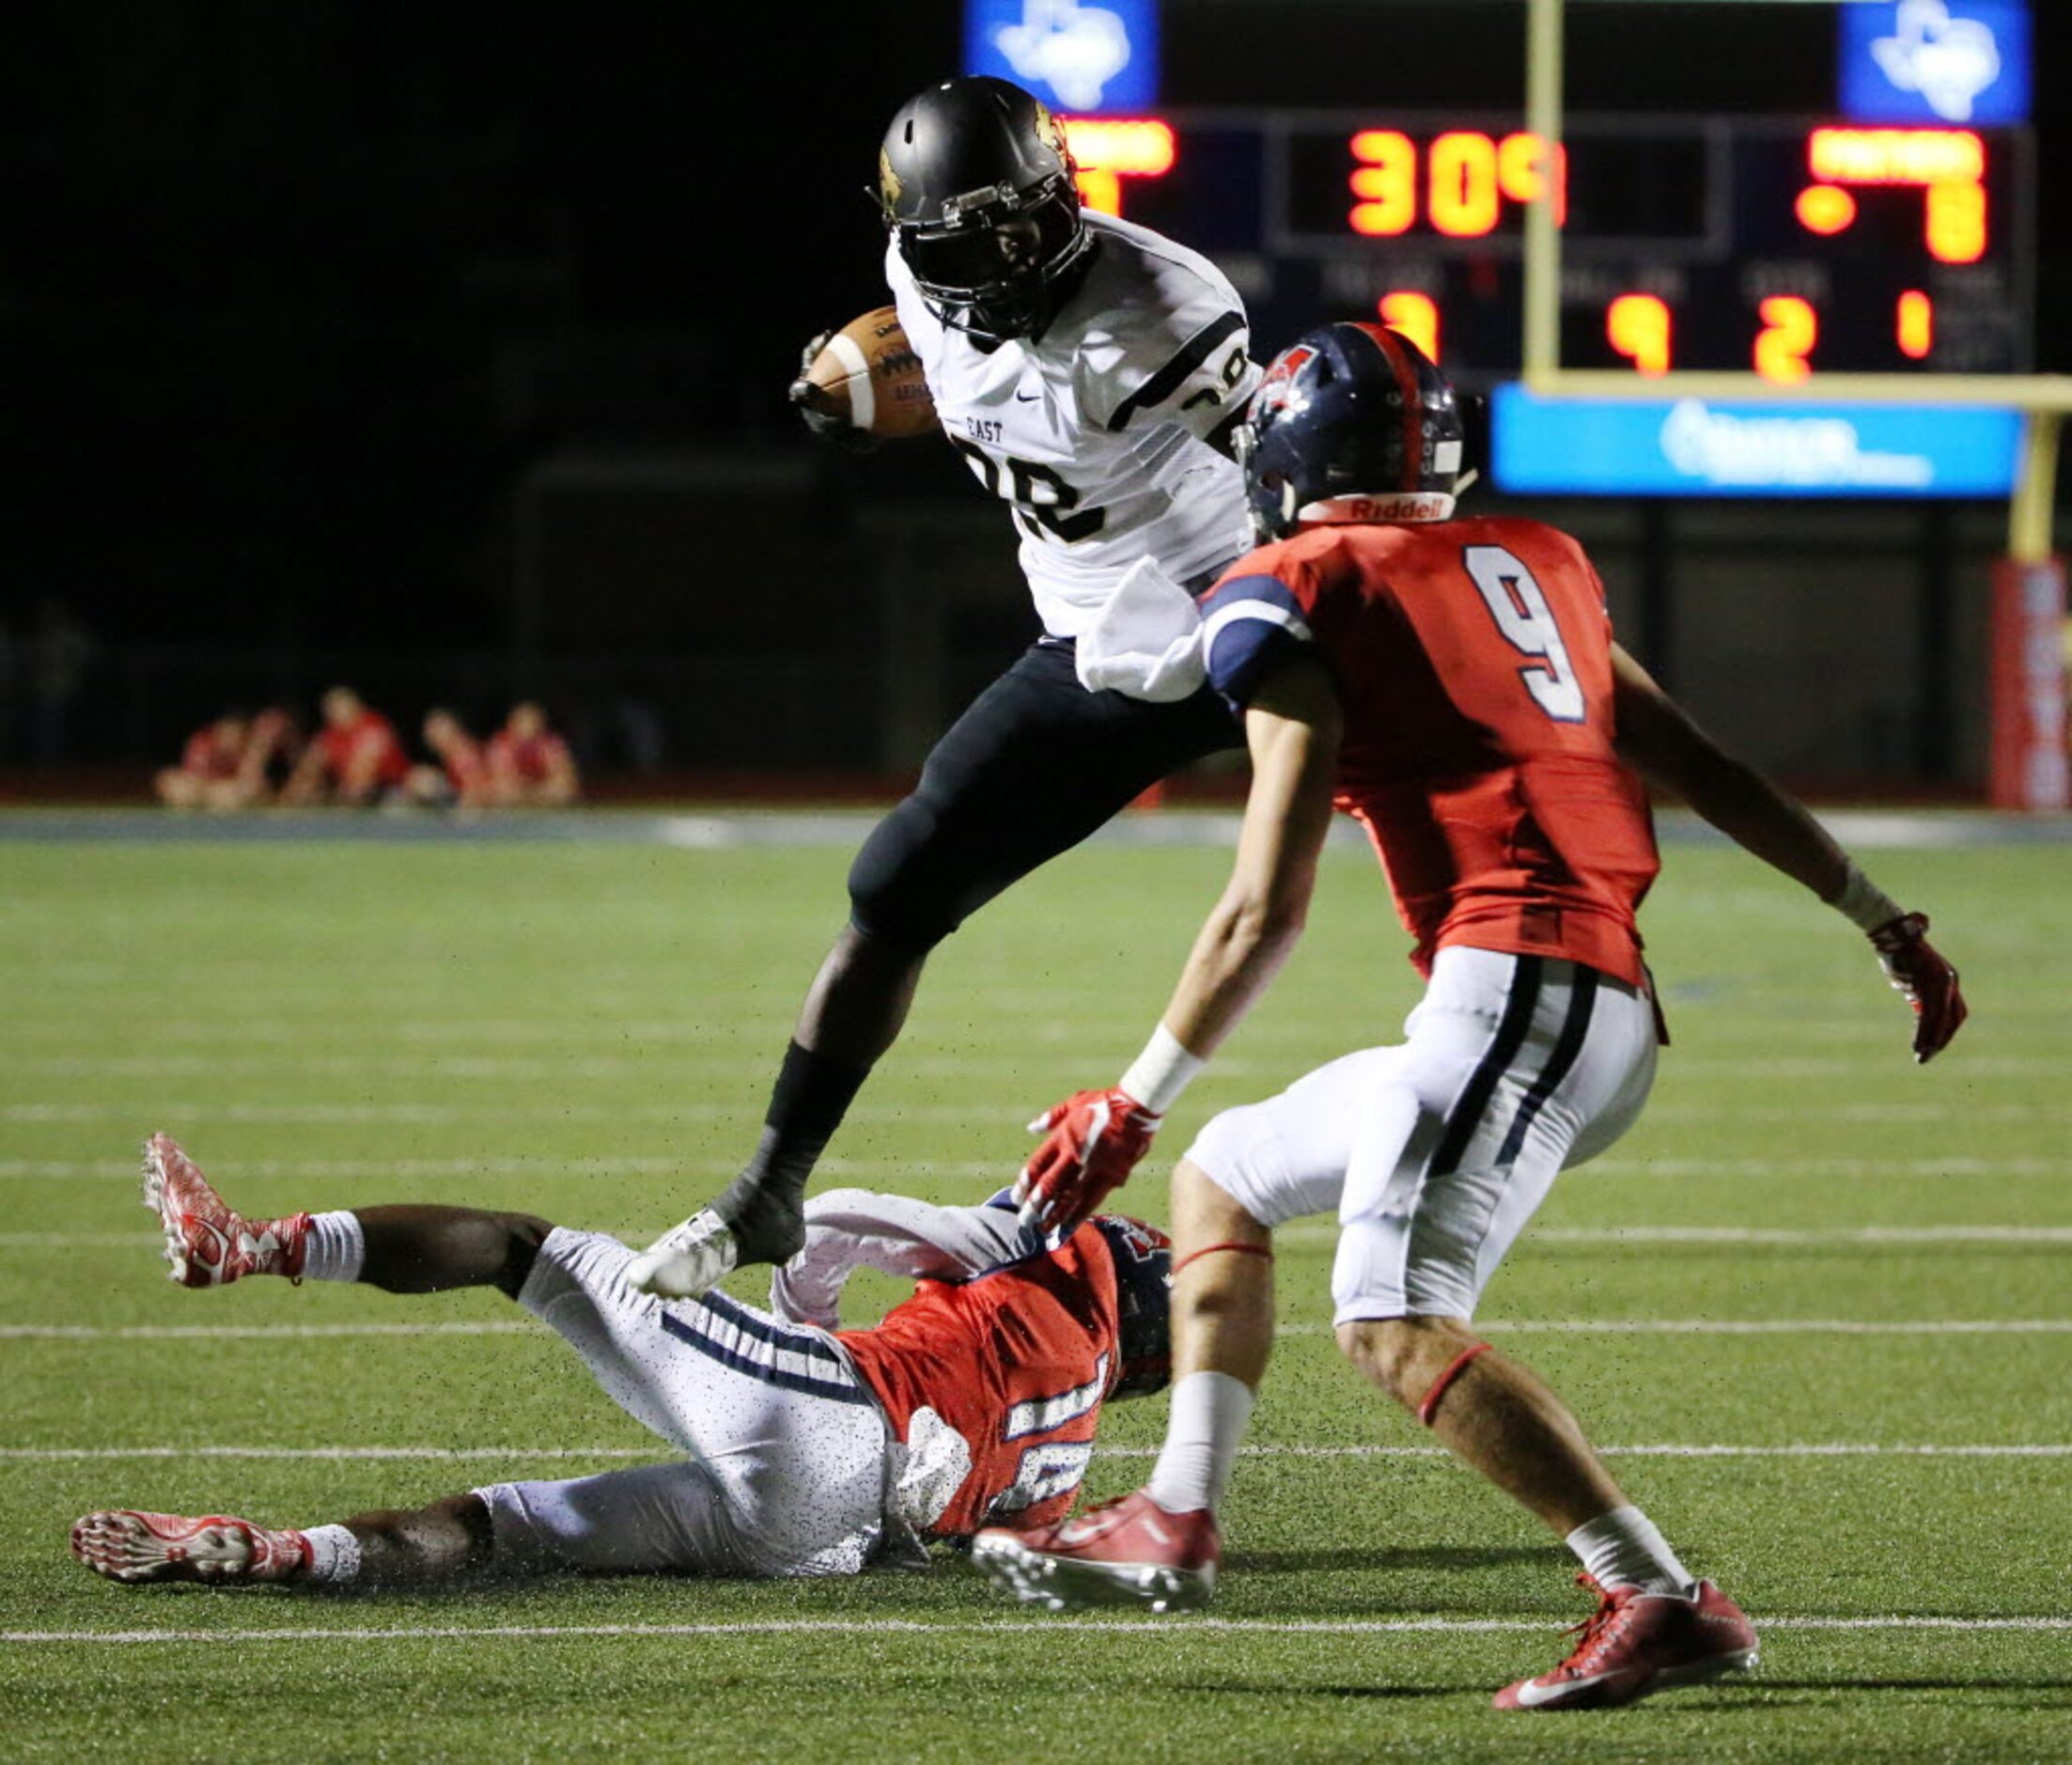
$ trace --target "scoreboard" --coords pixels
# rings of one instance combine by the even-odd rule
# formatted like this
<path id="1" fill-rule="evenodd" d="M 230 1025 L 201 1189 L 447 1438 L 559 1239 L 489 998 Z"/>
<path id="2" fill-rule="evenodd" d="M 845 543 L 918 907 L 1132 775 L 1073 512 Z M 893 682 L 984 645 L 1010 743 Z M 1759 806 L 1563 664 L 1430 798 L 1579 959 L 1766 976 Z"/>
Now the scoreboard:
<path id="1" fill-rule="evenodd" d="M 1378 318 L 1411 334 L 1457 377 L 1473 383 L 1515 377 L 1521 365 L 1524 209 L 1550 198 L 1561 232 L 1560 351 L 1564 367 L 1743 370 L 1786 384 L 1818 372 L 2013 374 L 2029 369 L 2033 292 L 2034 147 L 2027 128 L 1886 127 L 1750 116 L 1570 116 L 1555 152 L 1508 117 L 1388 111 L 1368 114 L 1201 111 L 1134 119 L 1067 119 L 1087 201 L 1163 231 L 1216 258 L 1245 294 L 1260 349 L 1273 350 L 1322 318 Z"/>

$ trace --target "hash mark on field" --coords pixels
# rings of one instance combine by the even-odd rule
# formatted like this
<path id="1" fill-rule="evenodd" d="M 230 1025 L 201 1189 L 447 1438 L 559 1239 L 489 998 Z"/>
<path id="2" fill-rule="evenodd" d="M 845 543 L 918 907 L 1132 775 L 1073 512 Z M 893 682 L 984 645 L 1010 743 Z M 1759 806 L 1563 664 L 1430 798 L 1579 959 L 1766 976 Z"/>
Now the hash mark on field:
<path id="1" fill-rule="evenodd" d="M 23 1645 L 122 1645 L 161 1643 L 387 1642 L 581 1638 L 617 1639 L 820 1634 L 982 1635 L 1010 1633 L 1157 1635 L 1167 1640 L 1204 1634 L 1367 1635 L 1418 1633 L 1544 1632 L 1558 1626 L 1553 1617 L 1254 1620 L 1189 1616 L 1126 1619 L 1065 1617 L 933 1622 L 892 1617 L 759 1619 L 672 1624 L 520 1625 L 0 1632 L 0 1642 Z M 2072 1630 L 2072 1617 L 1960 1617 L 1936 1615 L 1889 1615 L 1865 1617 L 1766 1617 L 1764 1631 L 1844 1632 L 2061 1632 Z"/>
<path id="2" fill-rule="evenodd" d="M 226 1460 L 326 1461 L 655 1459 L 668 1456 L 664 1442 L 634 1447 L 617 1446 L 283 1446 L 220 1445 L 78 1447 L 0 1446 L 0 1461 L 56 1462 L 149 1460 Z M 1596 1448 L 1605 1456 L 1668 1459 L 1864 1458 L 1975 1459 L 1979 1458 L 2046 1459 L 2072 1457 L 2072 1444 L 1990 1445 L 1886 1445 L 1871 1443 L 1813 1443 L 1778 1445 L 1678 1444 L 1612 1445 Z M 1246 1459 L 1358 1459 L 1452 1460 L 1448 1448 L 1433 1445 L 1255 1444 L 1239 1448 Z M 1096 1446 L 1096 1458 L 1136 1460 L 1157 1457 L 1159 1447 Z"/>

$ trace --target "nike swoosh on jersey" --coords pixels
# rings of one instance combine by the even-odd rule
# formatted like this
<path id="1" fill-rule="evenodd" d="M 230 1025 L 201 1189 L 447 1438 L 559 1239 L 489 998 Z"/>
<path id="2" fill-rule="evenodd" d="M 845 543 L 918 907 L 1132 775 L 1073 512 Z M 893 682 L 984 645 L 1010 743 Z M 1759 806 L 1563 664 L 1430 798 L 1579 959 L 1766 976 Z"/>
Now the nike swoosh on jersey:
<path id="1" fill-rule="evenodd" d="M 1041 394 L 1022 394 L 1018 391 L 1015 395 L 1016 401 L 1035 401 L 1041 398 Z"/>

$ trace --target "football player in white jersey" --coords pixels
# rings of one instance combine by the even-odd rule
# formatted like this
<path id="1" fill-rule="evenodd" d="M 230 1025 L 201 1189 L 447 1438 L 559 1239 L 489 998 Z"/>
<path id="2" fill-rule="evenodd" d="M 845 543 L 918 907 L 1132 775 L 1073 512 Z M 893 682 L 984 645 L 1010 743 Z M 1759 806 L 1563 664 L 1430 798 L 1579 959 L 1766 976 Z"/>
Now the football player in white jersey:
<path id="1" fill-rule="evenodd" d="M 813 1166 L 872 1066 L 898 1035 L 928 952 L 974 911 L 1032 869 L 1088 836 L 1153 783 L 1210 752 L 1242 745 L 1233 715 L 1206 686 L 1159 704 L 1083 685 L 1074 650 L 1129 570 L 1147 559 L 1177 582 L 1204 587 L 1250 543 L 1242 478 L 1226 443 L 1258 380 L 1239 296 L 1208 260 L 1141 226 L 1082 210 L 1063 127 L 1034 96 L 1002 80 L 969 76 L 930 86 L 896 114 L 880 153 L 879 198 L 890 237 L 887 276 L 946 435 L 988 488 L 1008 502 L 1042 630 L 1036 643 L 969 708 L 931 752 L 917 789 L 869 836 L 849 872 L 850 918 L 813 983 L 777 1078 L 760 1141 L 734 1185 L 632 1263 L 629 1277 L 644 1290 L 671 1297 L 702 1293 L 738 1263 L 787 1260 L 801 1244 L 802 1198 Z M 814 428 L 843 427 L 793 390 Z"/>

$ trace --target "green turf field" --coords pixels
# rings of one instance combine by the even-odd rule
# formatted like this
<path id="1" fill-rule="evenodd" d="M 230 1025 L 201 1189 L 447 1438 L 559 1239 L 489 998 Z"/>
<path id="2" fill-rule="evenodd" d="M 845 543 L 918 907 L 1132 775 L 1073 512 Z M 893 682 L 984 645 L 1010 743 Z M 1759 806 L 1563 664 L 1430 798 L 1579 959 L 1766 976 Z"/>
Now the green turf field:
<path id="1" fill-rule="evenodd" d="M 0 845 L 0 1757 L 839 1759 L 2037 1758 L 2072 1755 L 2072 847 L 1874 854 L 1874 874 L 1933 915 L 1975 1009 L 1952 1053 L 1924 1071 L 1907 1058 L 1907 1015 L 1847 926 L 1748 860 L 1676 846 L 1645 923 L 1676 1036 L 1644 1126 L 1599 1164 L 1566 1177 L 1487 1299 L 1489 1334 L 1550 1377 L 1696 1570 L 1715 1576 L 1767 1627 L 1759 1676 L 1603 1715 L 1494 1715 L 1491 1690 L 1552 1663 L 1584 1606 L 1565 1552 L 1357 1383 L 1325 1334 L 1330 1235 L 1322 1223 L 1291 1230 L 1283 1262 L 1284 1336 L 1228 1509 L 1225 1582 L 1209 1619 L 1045 1621 L 1003 1605 L 959 1567 L 839 1584 L 564 1583 L 411 1598 L 114 1587 L 67 1557 L 66 1525 L 92 1507 L 135 1505 L 304 1523 L 510 1476 L 573 1475 L 647 1452 L 557 1342 L 491 1294 L 417 1300 L 266 1281 L 198 1295 L 167 1286 L 133 1176 L 146 1132 L 172 1131 L 242 1208 L 266 1212 L 415 1198 L 522 1207 L 645 1239 L 715 1189 L 748 1146 L 800 992 L 840 916 L 843 850 L 689 851 L 631 846 Z M 987 913 L 938 956 L 907 1034 L 838 1140 L 827 1179 L 973 1199 L 1008 1177 L 1036 1107 L 1114 1075 L 1140 1044 L 1227 861 L 1218 851 L 1099 849 L 1072 855 Z M 1217 1106 L 1264 1094 L 1330 1055 L 1392 1038 L 1416 987 L 1379 881 L 1361 853 L 1333 851 L 1308 938 L 1273 995 L 1176 1114 L 1162 1160 Z M 1114 1408 L 1089 1492 L 1129 1488 L 1163 1426 L 1159 1403 Z M 1155 1155 L 1133 1199 L 1161 1218 L 1163 1161 Z M 475 1325 L 488 1333 L 354 1334 L 359 1325 Z M 860 1279 L 859 1310 L 892 1292 Z"/>

